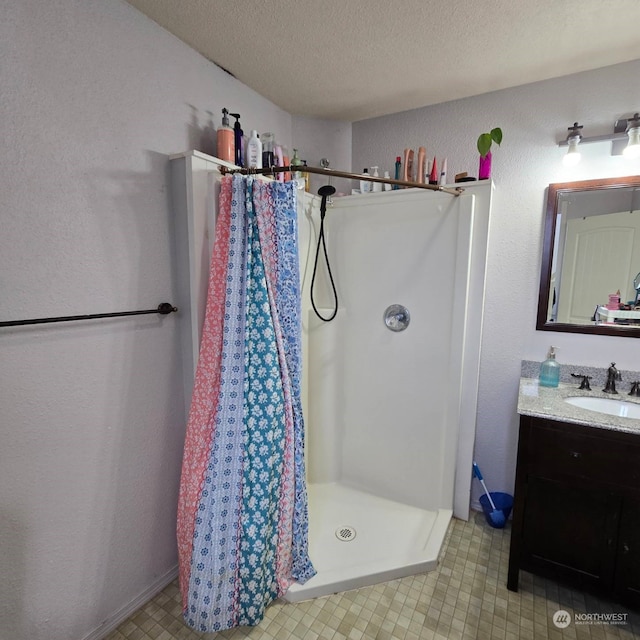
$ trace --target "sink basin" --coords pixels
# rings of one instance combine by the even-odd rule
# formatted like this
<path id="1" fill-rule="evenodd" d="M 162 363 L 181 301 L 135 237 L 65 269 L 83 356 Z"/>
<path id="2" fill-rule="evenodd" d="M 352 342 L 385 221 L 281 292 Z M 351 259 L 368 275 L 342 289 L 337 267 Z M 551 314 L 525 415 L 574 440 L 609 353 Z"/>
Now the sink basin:
<path id="1" fill-rule="evenodd" d="M 640 419 L 640 404 L 631 403 L 616 399 L 589 397 L 567 397 L 564 401 L 571 405 L 591 411 L 617 416 L 631 418 Z"/>

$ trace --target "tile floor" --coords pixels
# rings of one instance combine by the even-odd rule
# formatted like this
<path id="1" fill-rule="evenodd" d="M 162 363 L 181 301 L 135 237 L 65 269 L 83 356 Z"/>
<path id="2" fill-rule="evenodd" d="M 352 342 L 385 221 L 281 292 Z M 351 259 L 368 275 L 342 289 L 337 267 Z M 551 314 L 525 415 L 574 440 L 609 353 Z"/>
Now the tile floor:
<path id="1" fill-rule="evenodd" d="M 519 593 L 506 590 L 510 527 L 500 530 L 488 528 L 481 514 L 474 513 L 469 522 L 453 520 L 448 531 L 438 568 L 434 571 L 296 604 L 277 601 L 268 608 L 265 618 L 258 627 L 243 627 L 214 634 L 200 634 L 189 629 L 182 621 L 180 597 L 176 582 L 172 583 L 108 636 L 106 640 L 238 640 L 246 638 L 258 640 L 450 640 L 581 639 L 640 638 L 640 614 L 521 571 Z M 553 625 L 552 616 L 560 608 L 574 615 L 581 613 L 627 613 L 627 621 L 625 625 L 576 624 L 574 620 L 564 630 Z"/>

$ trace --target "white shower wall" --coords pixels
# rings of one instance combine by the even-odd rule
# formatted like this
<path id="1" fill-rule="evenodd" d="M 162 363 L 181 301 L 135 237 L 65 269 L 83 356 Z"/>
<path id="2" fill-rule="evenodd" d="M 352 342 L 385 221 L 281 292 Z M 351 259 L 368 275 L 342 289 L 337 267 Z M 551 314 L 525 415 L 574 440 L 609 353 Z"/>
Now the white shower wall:
<path id="1" fill-rule="evenodd" d="M 455 515 L 467 517 L 471 456 L 475 427 L 475 410 L 480 324 L 490 185 L 473 186 L 462 197 L 412 190 L 336 199 L 327 211 L 325 235 L 341 308 L 335 320 L 327 324 L 318 320 L 310 310 L 308 267 L 302 302 L 309 314 L 306 326 L 308 359 L 307 428 L 309 479 L 311 483 L 338 482 L 388 499 L 424 509 L 452 508 L 457 457 L 470 469 L 459 478 L 460 507 Z M 395 303 L 408 307 L 412 319 L 407 331 L 392 333 L 383 323 L 384 308 Z M 321 268 L 317 302 L 328 316 L 332 305 L 325 271 Z M 308 223 L 304 217 L 301 223 L 301 250 L 307 247 Z M 474 211 L 473 189 L 479 190 L 480 213 Z M 469 302 L 477 307 L 467 315 L 467 290 L 471 295 Z"/>

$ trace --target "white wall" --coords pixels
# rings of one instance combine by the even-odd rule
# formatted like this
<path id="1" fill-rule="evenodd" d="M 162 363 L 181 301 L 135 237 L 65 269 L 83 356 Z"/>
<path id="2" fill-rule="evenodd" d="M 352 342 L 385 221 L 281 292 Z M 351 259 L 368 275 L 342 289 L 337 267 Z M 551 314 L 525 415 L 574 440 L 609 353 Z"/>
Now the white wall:
<path id="1" fill-rule="evenodd" d="M 521 359 L 543 360 L 549 344 L 558 345 L 560 362 L 606 367 L 612 359 L 622 368 L 637 369 L 640 345 L 636 339 L 542 332 L 535 329 L 546 186 L 553 182 L 640 174 L 640 159 L 632 162 L 608 155 L 607 143 L 583 147 L 584 162 L 571 171 L 562 167 L 561 158 L 566 149 L 555 146 L 575 120 L 584 125 L 584 136 L 612 133 L 614 120 L 640 109 L 640 60 L 593 71 L 355 123 L 353 127 L 353 167 L 376 166 L 391 170 L 395 158 L 406 147 L 426 146 L 428 156 L 448 157 L 449 176 L 464 170 L 477 176 L 477 135 L 499 125 L 504 131 L 504 142 L 493 153 L 493 178 L 496 184 L 491 220 L 476 443 L 476 457 L 491 487 L 508 491 L 513 488 L 517 434 L 516 401 Z M 474 487 L 474 500 L 480 492 Z"/>
<path id="2" fill-rule="evenodd" d="M 319 167 L 321 159 L 326 157 L 329 161 L 331 170 L 351 171 L 351 151 L 352 143 L 351 132 L 352 128 L 350 122 L 319 119 L 300 116 L 292 116 L 292 137 L 295 145 L 299 150 L 302 159 L 306 159 L 309 166 Z M 319 188 L 328 182 L 320 174 L 310 174 L 310 193 L 317 194 Z M 332 178 L 331 183 L 336 187 L 337 193 L 351 193 L 351 181 L 339 178 Z"/>
<path id="3" fill-rule="evenodd" d="M 207 111 L 214 112 L 216 125 L 222 106 L 241 113 L 245 128 L 275 131 L 285 144 L 291 144 L 291 116 L 247 88 L 120 0 L 0 0 L 0 55 L 2 59 L 0 187 L 0 320 L 152 308 L 162 301 L 176 299 L 167 154 L 191 148 L 212 151 Z M 184 431 L 182 382 L 176 314 L 160 320 L 156 316 L 0 330 L 0 637 L 9 640 L 79 640 L 174 569 L 176 561 L 175 516 Z"/>

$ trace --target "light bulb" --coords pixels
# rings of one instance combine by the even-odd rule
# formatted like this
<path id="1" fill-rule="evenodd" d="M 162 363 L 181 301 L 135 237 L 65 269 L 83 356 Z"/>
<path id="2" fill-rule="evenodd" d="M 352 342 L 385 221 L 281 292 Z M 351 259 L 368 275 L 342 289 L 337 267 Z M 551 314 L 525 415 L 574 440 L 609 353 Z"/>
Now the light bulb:
<path id="1" fill-rule="evenodd" d="M 563 158 L 563 165 L 569 167 L 575 166 L 580 162 L 581 158 L 581 154 L 578 149 L 578 144 L 580 140 L 580 137 L 576 136 L 574 137 L 570 137 L 568 141 L 568 149 L 567 153 Z"/>
<path id="2" fill-rule="evenodd" d="M 640 126 L 629 128 L 628 132 L 629 141 L 623 152 L 625 158 L 635 159 L 640 157 Z"/>

